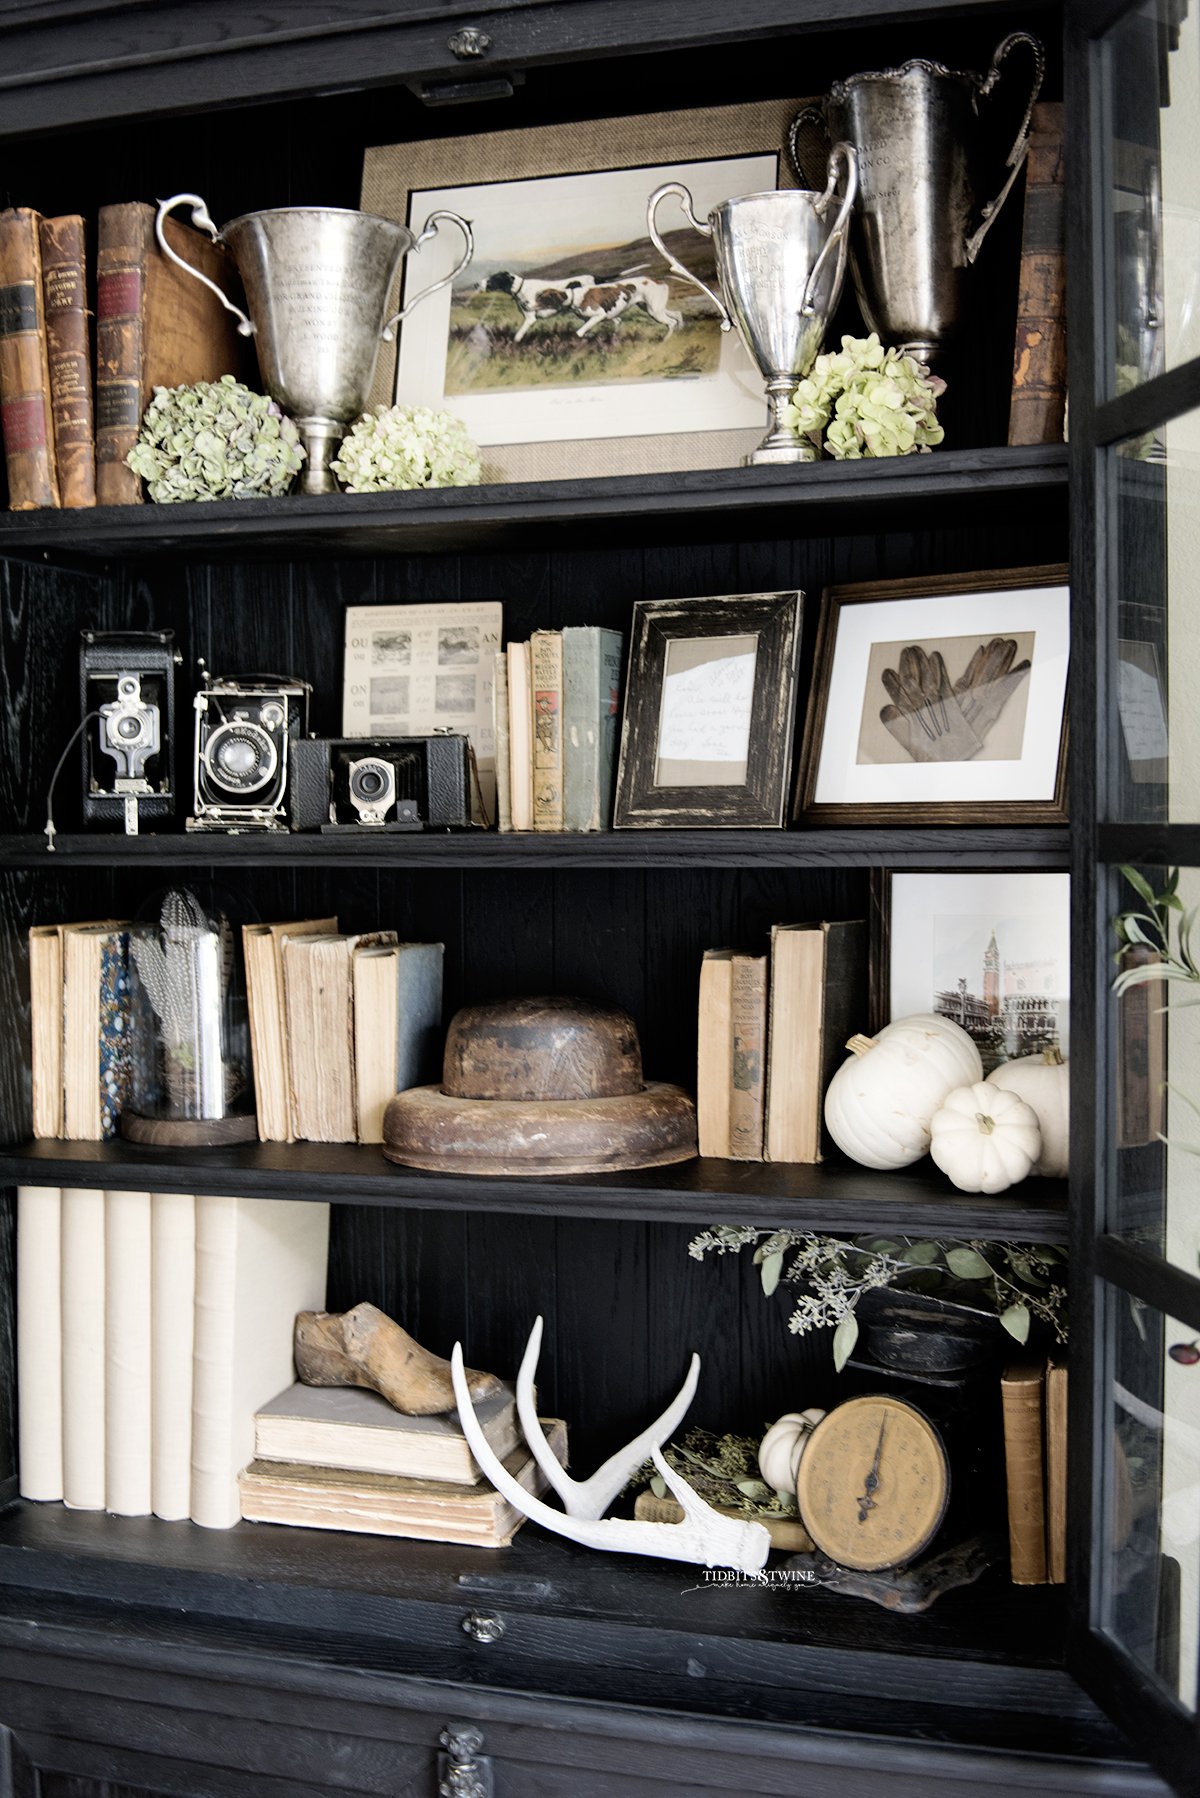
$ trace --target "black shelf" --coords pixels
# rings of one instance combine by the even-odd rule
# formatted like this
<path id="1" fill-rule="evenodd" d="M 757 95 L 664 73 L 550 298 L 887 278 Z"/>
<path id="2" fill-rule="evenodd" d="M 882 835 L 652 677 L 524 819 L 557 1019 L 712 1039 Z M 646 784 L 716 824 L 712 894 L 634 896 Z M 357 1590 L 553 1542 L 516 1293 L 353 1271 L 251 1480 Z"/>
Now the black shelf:
<path id="1" fill-rule="evenodd" d="M 42 1139 L 0 1153 L 0 1183 L 240 1194 L 386 1207 L 707 1224 L 722 1222 L 860 1233 L 873 1230 L 940 1237 L 985 1237 L 1066 1243 L 1068 1235 L 1066 1182 L 1034 1179 L 997 1198 L 959 1193 L 927 1161 L 893 1174 L 867 1170 L 840 1159 L 816 1165 L 694 1159 L 672 1167 L 590 1175 L 491 1178 L 429 1172 L 395 1166 L 374 1145 L 256 1143 L 205 1150 L 154 1147 L 124 1142 L 72 1142 Z"/>
<path id="2" fill-rule="evenodd" d="M 365 829 L 334 835 L 315 833 L 177 833 L 128 837 L 97 832 L 59 835 L 50 853 L 42 834 L 0 836 L 0 869 L 38 869 L 55 875 L 69 868 L 120 868 L 145 864 L 212 868 L 264 867 L 445 869 L 582 868 L 836 868 L 841 867 L 1066 869 L 1070 843 L 1066 827 L 896 828 L 892 829 L 748 830 L 635 830 L 582 834 L 470 832 L 386 833 Z"/>
<path id="3" fill-rule="evenodd" d="M 0 513 L 0 555 L 27 555 L 84 564 L 185 553 L 224 557 L 465 552 L 536 541 L 591 541 L 619 526 L 624 542 L 635 542 L 647 531 L 660 543 L 673 531 L 690 540 L 705 533 L 760 535 L 771 525 L 793 535 L 827 531 L 834 517 L 841 523 L 870 505 L 874 529 L 894 510 L 909 529 L 944 521 L 946 501 L 955 501 L 955 523 L 964 523 L 963 504 L 1067 502 L 1067 450 L 1061 445 L 947 451 L 907 458 L 817 463 L 800 468 L 740 467 L 386 494 L 299 496 L 277 499 Z"/>

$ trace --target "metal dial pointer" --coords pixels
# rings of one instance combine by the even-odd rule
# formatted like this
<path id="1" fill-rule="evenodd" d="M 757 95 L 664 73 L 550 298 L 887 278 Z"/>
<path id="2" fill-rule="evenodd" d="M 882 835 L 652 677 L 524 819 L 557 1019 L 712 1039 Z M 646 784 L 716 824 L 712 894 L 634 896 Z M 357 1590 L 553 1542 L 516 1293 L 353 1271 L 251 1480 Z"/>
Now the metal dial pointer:
<path id="1" fill-rule="evenodd" d="M 876 1507 L 873 1495 L 879 1486 L 878 1473 L 887 1421 L 886 1415 L 882 1422 L 871 1469 L 866 1476 L 864 1493 L 856 1500 L 859 1506 L 858 1521 L 863 1524 L 867 1519 L 868 1513 Z"/>

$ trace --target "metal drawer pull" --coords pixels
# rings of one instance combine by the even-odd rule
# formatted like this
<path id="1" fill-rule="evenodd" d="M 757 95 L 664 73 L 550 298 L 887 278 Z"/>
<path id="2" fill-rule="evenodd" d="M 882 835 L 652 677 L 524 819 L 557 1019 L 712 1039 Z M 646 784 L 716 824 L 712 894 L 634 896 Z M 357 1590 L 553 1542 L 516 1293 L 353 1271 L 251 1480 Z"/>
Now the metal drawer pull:
<path id="1" fill-rule="evenodd" d="M 493 1784 L 490 1758 L 478 1754 L 484 1743 L 483 1732 L 471 1723 L 449 1723 L 438 1738 L 446 1751 L 438 1755 L 439 1798 L 493 1798 Z"/>
<path id="2" fill-rule="evenodd" d="M 469 1612 L 462 1620 L 461 1626 L 464 1632 L 477 1642 L 485 1644 L 497 1641 L 503 1637 L 507 1627 L 503 1618 L 496 1614 Z"/>
<path id="3" fill-rule="evenodd" d="M 447 46 L 455 57 L 461 60 L 471 60 L 485 57 L 490 49 L 491 41 L 487 33 L 475 27 L 466 27 L 452 34 L 447 41 Z"/>

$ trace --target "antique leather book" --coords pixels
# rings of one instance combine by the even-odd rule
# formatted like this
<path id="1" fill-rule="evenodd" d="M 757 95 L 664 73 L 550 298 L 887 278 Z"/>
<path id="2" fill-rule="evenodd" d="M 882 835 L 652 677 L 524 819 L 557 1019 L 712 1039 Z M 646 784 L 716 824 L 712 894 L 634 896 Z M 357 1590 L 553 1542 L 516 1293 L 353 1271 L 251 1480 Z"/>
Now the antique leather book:
<path id="1" fill-rule="evenodd" d="M 55 460 L 61 505 L 67 508 L 91 507 L 96 504 L 92 367 L 89 340 L 84 222 L 77 214 L 40 220 L 42 275 Z"/>
<path id="2" fill-rule="evenodd" d="M 1044 1421 L 1045 1361 L 1031 1358 L 1014 1361 L 1003 1370 L 1001 1388 L 1007 1495 L 1011 1577 L 1014 1584 L 1044 1584 L 1047 1580 L 1045 1485 L 1045 1428 Z"/>
<path id="3" fill-rule="evenodd" d="M 254 357 L 237 333 L 237 322 L 208 289 L 172 264 L 159 247 L 154 233 L 156 207 L 138 201 L 101 207 L 98 226 L 96 423 L 97 497 L 100 504 L 141 504 L 142 481 L 124 462 L 136 440 L 142 416 L 157 386 L 169 387 L 216 379 L 227 373 L 246 379 Z M 228 258 L 208 237 L 170 218 L 164 228 L 173 249 L 232 296 L 239 297 L 236 274 Z"/>
<path id="4" fill-rule="evenodd" d="M 11 208 L 0 213 L 0 423 L 3 433 L 10 510 L 24 510 L 61 504 L 55 467 L 38 214 L 27 208 Z"/>
<path id="5" fill-rule="evenodd" d="M 823 1125 L 824 1096 L 832 1076 L 845 1057 L 845 1044 L 867 1013 L 867 925 L 861 921 L 839 921 L 813 924 L 779 925 L 772 927 L 767 1075 L 765 1159 L 809 1164 L 820 1161 L 829 1144 Z"/>
<path id="6" fill-rule="evenodd" d="M 533 797 L 533 830 L 541 832 L 561 832 L 563 828 L 563 797 L 562 674 L 563 664 L 561 631 L 545 630 L 531 633 L 530 649 Z"/>
<path id="7" fill-rule="evenodd" d="M 1009 433 L 1009 445 L 1063 442 L 1066 398 L 1065 225 L 1064 129 L 1062 103 L 1042 103 L 1033 108 L 1026 180 L 1025 215 L 1021 255 Z"/>

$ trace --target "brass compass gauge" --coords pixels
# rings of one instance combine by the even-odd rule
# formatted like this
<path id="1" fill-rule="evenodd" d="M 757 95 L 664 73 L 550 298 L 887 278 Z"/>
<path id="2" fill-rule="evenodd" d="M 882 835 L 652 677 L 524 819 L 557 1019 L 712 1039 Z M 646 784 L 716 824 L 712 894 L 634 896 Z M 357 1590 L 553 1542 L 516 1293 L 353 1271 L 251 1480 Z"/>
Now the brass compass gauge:
<path id="1" fill-rule="evenodd" d="M 933 1424 L 913 1406 L 891 1396 L 866 1396 L 849 1399 L 830 1412 L 814 1429 L 798 1468 L 797 1497 L 801 1518 L 817 1548 L 837 1563 L 855 1570 L 871 1571 L 904 1566 L 930 1544 L 945 1514 L 950 1485 L 949 1464 L 942 1438 Z"/>

